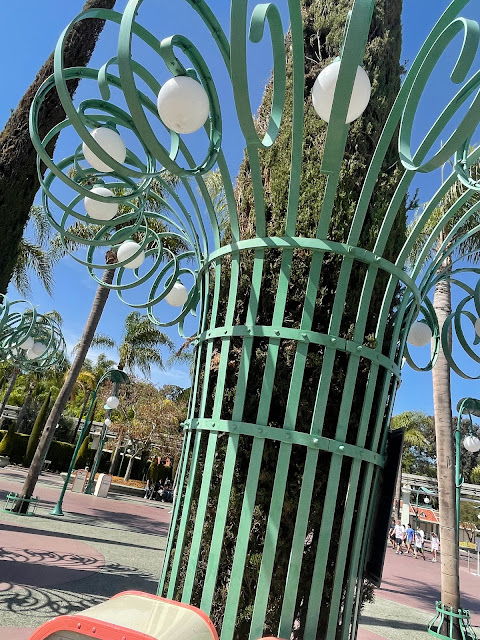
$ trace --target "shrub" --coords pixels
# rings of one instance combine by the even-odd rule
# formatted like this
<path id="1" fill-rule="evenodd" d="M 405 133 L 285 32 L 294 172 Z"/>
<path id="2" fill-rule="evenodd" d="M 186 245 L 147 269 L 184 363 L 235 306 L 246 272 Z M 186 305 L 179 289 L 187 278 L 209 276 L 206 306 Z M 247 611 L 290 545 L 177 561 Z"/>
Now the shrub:
<path id="1" fill-rule="evenodd" d="M 67 471 L 74 452 L 75 446 L 67 442 L 53 441 L 50 446 L 46 458 L 51 461 L 50 468 L 51 470 L 60 472 Z"/>

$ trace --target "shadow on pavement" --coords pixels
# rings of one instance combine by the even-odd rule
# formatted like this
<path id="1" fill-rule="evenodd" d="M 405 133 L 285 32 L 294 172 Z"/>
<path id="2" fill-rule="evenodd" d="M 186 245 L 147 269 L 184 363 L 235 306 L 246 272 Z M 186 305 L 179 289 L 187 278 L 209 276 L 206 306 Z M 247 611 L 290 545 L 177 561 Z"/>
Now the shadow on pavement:
<path id="1" fill-rule="evenodd" d="M 111 540 L 104 538 L 63 533 L 59 534 L 59 532 L 42 529 L 36 529 L 35 532 L 44 536 L 57 537 L 61 535 L 60 537 L 75 540 L 83 540 L 91 544 L 99 543 L 104 544 L 118 546 L 119 542 L 115 540 Z M 2 522 L 1 525 L 2 529 L 15 532 L 32 534 L 32 529 L 31 527 L 15 525 L 8 522 Z M 152 549 L 152 547 L 148 545 L 142 545 L 129 542 L 127 546 L 142 549 Z M 39 518 L 51 520 L 56 518 L 39 515 Z M 165 550 L 164 545 L 159 547 L 155 547 L 156 550 Z"/>

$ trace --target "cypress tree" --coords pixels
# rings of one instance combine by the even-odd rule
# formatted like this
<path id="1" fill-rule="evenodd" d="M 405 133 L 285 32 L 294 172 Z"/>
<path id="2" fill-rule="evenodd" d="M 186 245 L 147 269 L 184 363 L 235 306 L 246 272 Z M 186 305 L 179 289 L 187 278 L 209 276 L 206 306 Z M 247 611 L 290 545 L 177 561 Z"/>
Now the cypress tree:
<path id="1" fill-rule="evenodd" d="M 29 467 L 31 463 L 37 447 L 48 416 L 51 394 L 49 392 L 42 405 L 38 414 L 28 441 L 26 453 L 24 459 L 24 466 Z"/>
<path id="2" fill-rule="evenodd" d="M 92 451 L 91 452 L 90 445 L 92 440 L 91 436 L 87 434 L 84 439 L 81 445 L 74 463 L 74 469 L 84 469 L 90 459 Z"/>
<path id="3" fill-rule="evenodd" d="M 2 439 L 0 443 L 0 455 L 5 456 L 10 456 L 13 447 L 15 442 L 15 425 L 16 427 L 15 421 L 11 419 L 9 422 L 9 424 L 7 432 Z"/>
<path id="4" fill-rule="evenodd" d="M 402 0 L 377 0 L 363 63 L 372 83 L 372 98 L 363 116 L 351 124 L 327 240 L 346 243 L 365 174 L 389 111 L 400 87 L 401 19 Z M 326 179 L 319 171 L 328 126 L 314 113 L 309 96 L 318 73 L 338 55 L 351 0 L 302 0 L 305 49 L 305 107 L 303 159 L 296 236 L 315 237 Z M 303 638 L 317 551 L 325 545 L 325 573 L 319 592 L 312 595 L 320 604 L 315 638 L 326 638 L 337 567 L 338 538 L 342 527 L 352 459 L 345 456 L 342 460 L 330 539 L 319 539 L 332 454 L 321 450 L 318 456 L 303 557 L 296 558 L 302 567 L 294 609 L 293 638 Z M 235 640 L 249 637 L 263 552 L 268 540 L 266 528 L 279 455 L 279 441 L 265 440 L 234 632 Z M 290 554 L 306 457 L 306 447 L 293 447 L 284 473 L 287 479 L 263 635 L 277 636 L 290 562 Z M 287 33 L 287 97 L 282 129 L 274 145 L 261 153 L 262 172 L 268 237 L 284 236 L 290 173 L 292 92 L 290 37 Z M 238 529 L 252 449 L 252 437 L 240 436 L 217 577 L 210 615 L 218 631 L 224 623 L 224 612 L 231 585 L 231 574 L 239 533 Z M 395 145 L 387 153 L 357 246 L 371 251 L 391 198 L 402 174 Z M 202 598 L 228 437 L 222 433 L 217 439 L 214 466 L 196 572 L 190 602 L 199 607 Z M 284 425 L 297 345 L 293 339 L 279 341 L 267 426 L 280 428 Z M 324 345 L 309 344 L 302 382 L 295 431 L 310 433 L 326 351 Z M 332 251 L 324 254 L 311 331 L 327 336 L 343 259 Z M 313 254 L 311 250 L 294 249 L 282 326 L 299 329 Z M 256 425 L 266 368 L 273 351 L 268 338 L 254 338 L 241 423 Z M 254 325 L 272 327 L 283 253 L 276 248 L 264 251 L 263 277 Z M 335 442 L 350 354 L 337 350 L 320 434 Z M 208 436 L 203 437 L 195 473 L 184 548 L 175 577 L 174 598 L 182 599 L 206 454 Z M 242 239 L 255 237 L 255 213 L 249 161 L 246 155 L 235 186 Z M 367 267 L 356 260 L 351 273 L 338 338 L 351 341 Z M 230 343 L 220 418 L 232 421 L 243 339 L 234 337 Z M 194 418 L 212 418 L 219 368 L 214 356 L 205 366 L 205 349 Z M 353 399 L 347 419 L 345 441 L 355 445 L 371 363 L 362 358 L 357 374 Z M 254 264 L 253 251 L 242 251 L 237 297 L 233 325 L 246 325 Z M 374 336 L 388 275 L 379 271 L 371 298 L 363 345 L 375 347 Z M 393 262 L 407 235 L 405 208 L 398 215 L 383 256 Z M 221 290 L 215 327 L 223 326 L 230 283 L 230 257 L 222 261 Z M 268 85 L 256 120 L 260 130 L 268 121 L 273 83 Z M 375 418 L 385 410 L 374 402 L 367 440 L 372 437 Z M 341 599 L 345 601 L 350 558 L 345 558 Z M 170 586 L 173 552 L 167 566 L 164 595 Z M 344 632 L 340 622 L 342 611 L 337 611 L 336 633 Z M 207 400 L 203 416 L 198 414 L 202 394 Z M 376 398 L 386 378 L 379 374 L 376 389 Z M 205 376 L 208 366 L 208 390 L 202 389 Z M 348 584 L 359 594 L 362 584 Z M 214 342 L 214 353 L 218 354 L 222 344 Z M 177 525 L 172 548 L 176 547 Z M 384 353 L 388 347 L 388 327 Z"/>

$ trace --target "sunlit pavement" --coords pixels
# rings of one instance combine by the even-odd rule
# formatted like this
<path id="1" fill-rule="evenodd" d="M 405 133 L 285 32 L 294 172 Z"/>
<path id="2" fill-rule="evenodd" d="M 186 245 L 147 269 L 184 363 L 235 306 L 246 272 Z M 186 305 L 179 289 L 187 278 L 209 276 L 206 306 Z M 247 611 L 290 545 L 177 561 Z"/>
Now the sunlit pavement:
<path id="1" fill-rule="evenodd" d="M 171 505 L 118 495 L 106 499 L 67 492 L 63 505 L 64 517 L 49 515 L 58 497 L 63 482 L 58 475 L 48 473 L 41 476 L 35 493 L 40 499 L 37 516 L 23 517 L 0 512 L 1 543 L 0 554 L 0 640 L 27 640 L 33 629 L 52 617 L 81 610 L 100 602 L 121 591 L 131 589 L 155 593 L 163 559 Z M 425 628 L 434 615 L 435 602 L 440 596 L 440 562 L 432 564 L 429 552 L 426 561 L 397 555 L 388 547 L 386 557 L 382 588 L 376 591 L 375 602 L 364 607 L 358 640 L 425 640 L 430 637 Z M 480 579 L 468 573 L 466 563 L 462 561 L 461 572 L 462 606 L 469 609 L 480 640 Z M 25 477 L 25 470 L 14 467 L 0 469 L 0 500 L 3 506 L 7 492 L 19 491 Z"/>
<path id="2" fill-rule="evenodd" d="M 379 637 L 394 640 L 404 639 L 413 640 L 432 638 L 426 631 L 426 627 L 435 614 L 435 602 L 440 599 L 440 560 L 436 563 L 431 562 L 432 557 L 428 550 L 425 554 L 426 560 L 405 555 L 396 555 L 390 544 L 387 550 L 381 588 L 375 591 L 375 603 L 366 605 L 363 611 L 361 628 L 358 636 L 359 640 L 378 640 Z M 480 640 L 480 578 L 469 573 L 466 561 L 462 560 L 460 571 L 460 582 L 463 608 L 470 610 L 472 624 Z M 476 570 L 472 565 L 471 570 Z"/>

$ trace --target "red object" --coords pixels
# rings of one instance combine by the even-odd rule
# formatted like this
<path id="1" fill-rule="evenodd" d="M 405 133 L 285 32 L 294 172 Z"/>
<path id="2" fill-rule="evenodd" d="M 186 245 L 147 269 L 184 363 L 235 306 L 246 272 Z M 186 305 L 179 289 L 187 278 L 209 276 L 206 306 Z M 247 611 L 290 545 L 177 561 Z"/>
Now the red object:
<path id="1" fill-rule="evenodd" d="M 78 614 L 61 616 L 47 622 L 40 627 L 30 636 L 29 640 L 47 640 L 52 633 L 65 631 L 72 631 L 83 634 L 86 638 L 95 638 L 99 640 L 156 640 L 153 636 L 124 627 Z M 202 611 L 196 607 L 157 596 L 137 591 L 127 591 L 116 595 L 110 600 L 123 596 L 137 596 L 154 599 L 160 601 L 193 611 L 206 623 L 212 635 L 212 640 L 218 640 L 218 635 L 209 617 Z"/>

